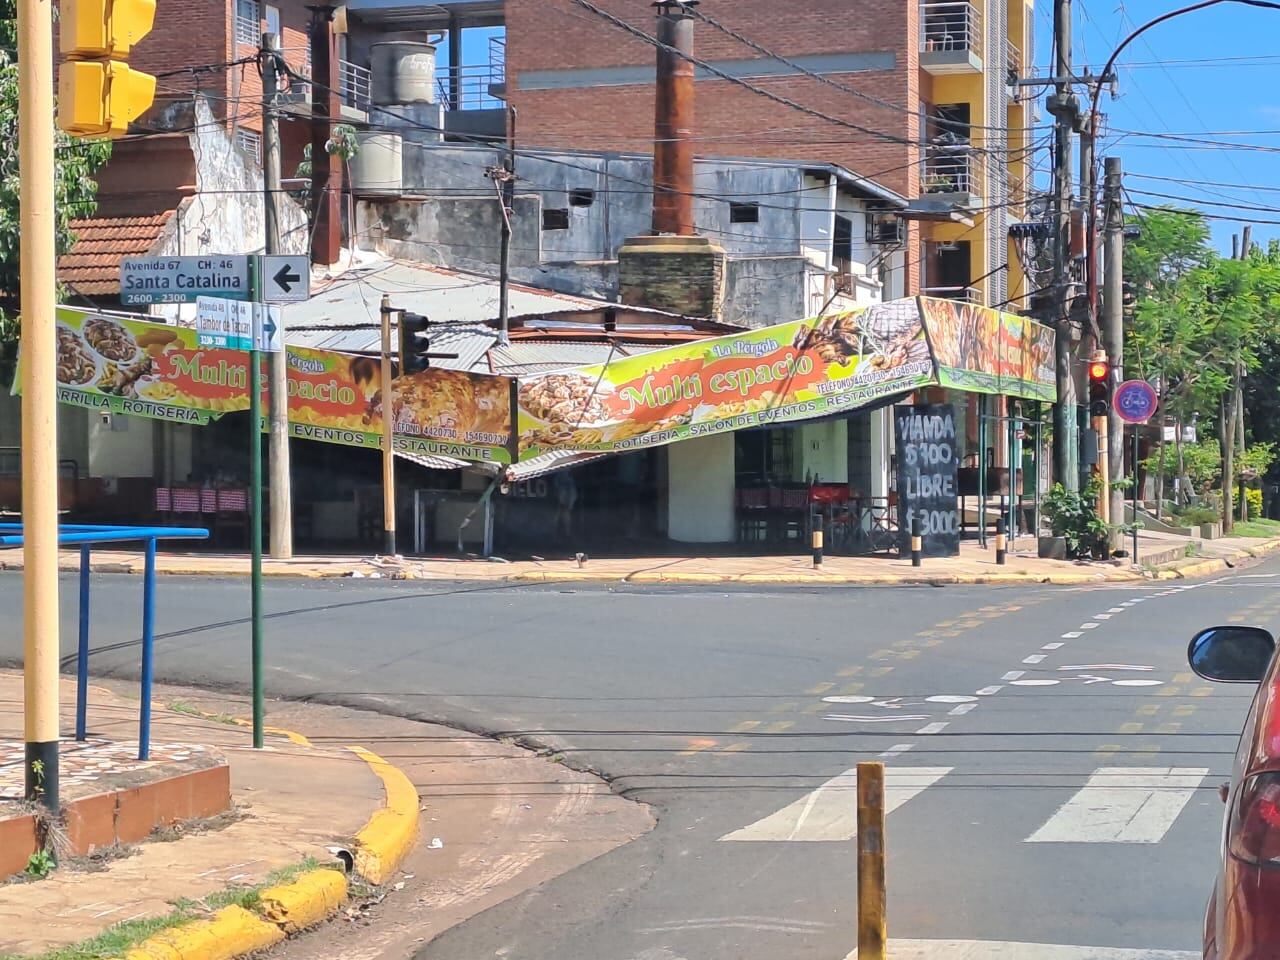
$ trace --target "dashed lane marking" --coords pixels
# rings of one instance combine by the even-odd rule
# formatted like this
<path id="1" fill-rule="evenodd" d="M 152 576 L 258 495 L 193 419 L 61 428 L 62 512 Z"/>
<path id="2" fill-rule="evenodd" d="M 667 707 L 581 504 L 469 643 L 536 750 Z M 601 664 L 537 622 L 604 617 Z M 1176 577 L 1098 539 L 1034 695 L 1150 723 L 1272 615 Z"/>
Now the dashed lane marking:
<path id="1" fill-rule="evenodd" d="M 1208 773 L 1207 767 L 1114 767 L 1097 769 L 1085 785 L 1044 824 L 1028 838 L 1026 842 L 1079 843 L 1159 843 Z"/>

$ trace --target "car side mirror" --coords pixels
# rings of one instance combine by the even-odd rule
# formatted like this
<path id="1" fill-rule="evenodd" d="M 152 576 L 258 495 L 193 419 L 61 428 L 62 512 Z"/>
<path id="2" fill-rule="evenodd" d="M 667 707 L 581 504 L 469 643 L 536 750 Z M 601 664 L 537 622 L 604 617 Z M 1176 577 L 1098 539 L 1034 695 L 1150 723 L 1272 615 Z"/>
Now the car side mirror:
<path id="1" fill-rule="evenodd" d="M 1196 634 L 1188 647 L 1188 660 L 1192 669 L 1202 678 L 1222 682 L 1259 682 L 1265 675 L 1275 651 L 1276 641 L 1268 631 L 1255 627 L 1233 626 L 1219 626 L 1203 630 Z"/>

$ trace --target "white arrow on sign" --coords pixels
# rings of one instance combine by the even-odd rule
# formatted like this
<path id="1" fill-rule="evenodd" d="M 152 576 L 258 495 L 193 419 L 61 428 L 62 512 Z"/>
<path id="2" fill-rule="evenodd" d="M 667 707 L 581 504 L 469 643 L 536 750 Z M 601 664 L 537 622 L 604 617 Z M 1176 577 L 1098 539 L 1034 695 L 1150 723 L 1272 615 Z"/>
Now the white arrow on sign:
<path id="1" fill-rule="evenodd" d="M 310 267 L 309 258 L 304 255 L 266 255 L 259 258 L 259 271 L 262 299 L 268 302 L 295 302 L 306 301 L 310 296 Z"/>

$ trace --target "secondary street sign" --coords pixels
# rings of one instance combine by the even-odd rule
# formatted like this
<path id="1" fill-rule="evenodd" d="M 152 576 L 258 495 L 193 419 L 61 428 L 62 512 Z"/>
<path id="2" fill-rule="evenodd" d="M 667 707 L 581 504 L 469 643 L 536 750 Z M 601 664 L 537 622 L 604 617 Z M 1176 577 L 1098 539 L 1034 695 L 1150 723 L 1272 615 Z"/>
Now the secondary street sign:
<path id="1" fill-rule="evenodd" d="M 279 307 L 267 304 L 253 304 L 254 310 L 254 342 L 256 349 L 265 352 L 278 352 L 283 350 L 283 328 L 281 318 L 281 311 Z"/>
<path id="2" fill-rule="evenodd" d="M 196 326 L 199 346 L 244 350 L 250 350 L 253 344 L 255 303 L 201 296 L 197 299 Z"/>
<path id="3" fill-rule="evenodd" d="M 259 258 L 259 272 L 261 288 L 261 299 L 267 302 L 293 302 L 306 301 L 310 295 L 310 267 L 308 255 L 266 255 Z"/>
<path id="4" fill-rule="evenodd" d="M 1158 396 L 1154 388 L 1144 380 L 1130 380 L 1118 385 L 1113 396 L 1113 406 L 1120 419 L 1131 424 L 1146 424 L 1155 413 L 1158 405 Z"/>
<path id="5" fill-rule="evenodd" d="M 124 258 L 121 263 L 121 302 L 126 305 L 196 303 L 201 296 L 246 301 L 252 298 L 248 255 L 214 255 L 213 256 L 141 257 Z"/>

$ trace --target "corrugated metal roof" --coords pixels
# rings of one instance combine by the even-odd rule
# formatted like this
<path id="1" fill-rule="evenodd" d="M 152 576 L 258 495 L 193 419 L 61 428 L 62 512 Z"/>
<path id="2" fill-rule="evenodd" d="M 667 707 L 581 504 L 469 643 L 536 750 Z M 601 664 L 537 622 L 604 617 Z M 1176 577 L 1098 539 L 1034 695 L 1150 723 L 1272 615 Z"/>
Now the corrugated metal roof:
<path id="1" fill-rule="evenodd" d="M 609 360 L 644 352 L 654 348 L 639 347 L 631 344 L 613 349 L 606 343 L 575 343 L 520 340 L 512 342 L 505 346 L 495 345 L 490 354 L 494 374 L 517 375 L 604 363 Z"/>
<path id="2" fill-rule="evenodd" d="M 404 452 L 396 451 L 396 456 L 425 468 L 439 470 L 455 470 L 473 466 L 475 465 L 469 462 L 446 457 L 421 455 Z"/>
<path id="3" fill-rule="evenodd" d="M 610 453 L 557 452 L 544 454 L 507 467 L 506 476 L 509 481 L 521 481 L 557 471 L 566 467 L 583 464 L 616 454 Z"/>
<path id="4" fill-rule="evenodd" d="M 317 290 L 307 302 L 285 306 L 283 318 L 288 342 L 294 345 L 374 354 L 380 349 L 379 312 L 382 294 L 388 294 L 394 307 L 422 314 L 441 324 L 479 324 L 498 316 L 498 281 L 492 278 L 418 263 L 394 260 L 387 260 L 356 267 Z M 575 310 L 596 310 L 617 304 L 514 284 L 510 287 L 511 315 L 540 315 Z M 449 350 L 462 353 L 456 342 Z M 462 364 L 460 359 L 444 365 Z"/>

